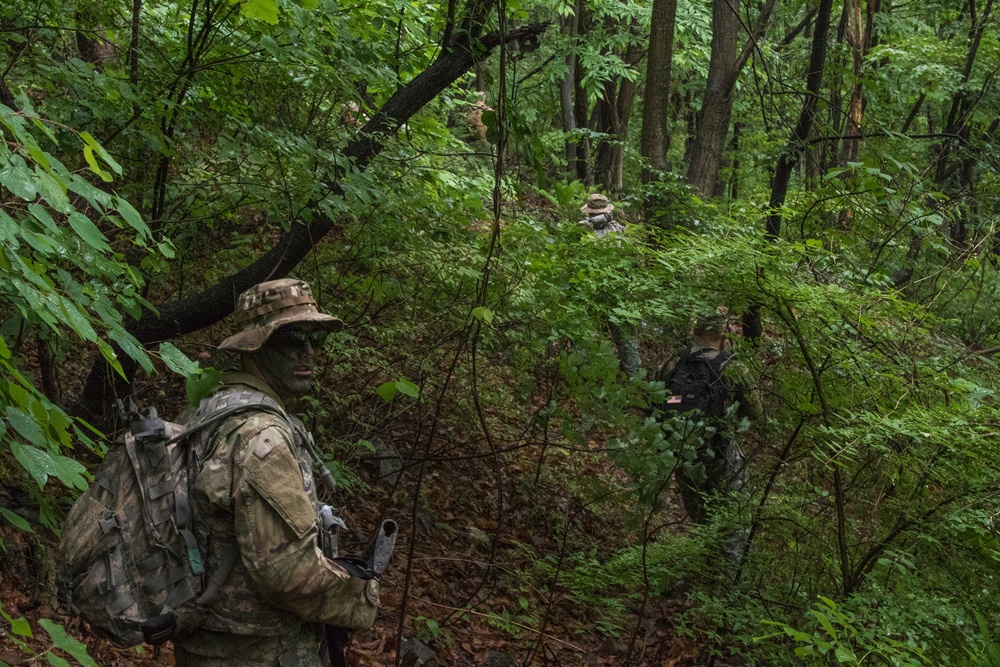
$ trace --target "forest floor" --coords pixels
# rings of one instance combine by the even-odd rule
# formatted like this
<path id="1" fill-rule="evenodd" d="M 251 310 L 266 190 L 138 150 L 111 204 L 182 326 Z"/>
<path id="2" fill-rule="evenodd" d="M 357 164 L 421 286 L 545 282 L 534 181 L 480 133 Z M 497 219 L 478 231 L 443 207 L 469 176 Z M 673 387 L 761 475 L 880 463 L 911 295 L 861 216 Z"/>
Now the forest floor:
<path id="1" fill-rule="evenodd" d="M 346 662 L 351 667 L 395 666 L 399 638 L 419 641 L 434 652 L 436 662 L 424 663 L 460 667 L 602 666 L 727 667 L 726 659 L 710 657 L 710 647 L 693 638 L 711 635 L 715 629 L 692 630 L 695 596 L 681 591 L 621 605 L 602 606 L 601 597 L 626 599 L 620 588 L 597 592 L 587 601 L 555 580 L 588 552 L 591 563 L 607 563 L 616 552 L 638 540 L 613 502 L 591 507 L 585 487 L 596 484 L 621 491 L 625 480 L 607 456 L 599 434 L 581 449 L 563 445 L 510 447 L 494 455 L 485 443 L 477 441 L 456 419 L 442 427 L 437 437 L 447 455 L 423 467 L 417 464 L 395 469 L 374 457 L 350 463 L 367 488 L 343 500 L 348 524 L 359 528 L 346 534 L 341 553 L 362 549 L 368 530 L 383 517 L 394 517 L 401 525 L 394 558 L 381 584 L 382 609 L 373 630 L 355 632 Z M 158 652 L 147 646 L 122 650 L 94 636 L 62 610 L 55 597 L 54 555 L 57 538 L 51 533 L 26 534 L 0 522 L 0 597 L 5 617 L 0 619 L 0 664 L 67 664 L 37 621 L 50 618 L 86 644 L 89 653 L 100 667 L 174 665 L 169 643 Z M 666 500 L 660 521 L 682 535 L 689 527 L 673 493 Z M 410 442 L 414 453 L 424 445 L 404 429 L 385 435 L 397 442 Z M 179 400 L 177 386 L 163 391 L 162 385 L 153 393 L 168 406 Z M 33 630 L 33 637 L 18 636 L 10 622 L 23 631 L 22 617 Z"/>
<path id="2" fill-rule="evenodd" d="M 475 489 L 483 498 L 496 497 L 495 472 L 483 464 L 467 464 L 451 468 L 446 475 L 434 473 L 425 481 L 423 510 L 417 513 L 414 531 L 409 517 L 397 514 L 401 527 L 395 558 L 382 583 L 382 609 L 374 630 L 356 632 L 346 662 L 351 667 L 395 666 L 397 636 L 421 638 L 435 653 L 438 664 L 457 667 L 533 665 L 593 667 L 611 665 L 682 667 L 707 664 L 704 650 L 688 636 L 680 636 L 674 621 L 695 603 L 682 594 L 650 600 L 640 620 L 638 607 L 629 610 L 628 618 L 617 619 L 624 628 L 617 636 L 596 630 L 599 619 L 581 611 L 557 589 L 544 600 L 533 582 L 521 579 L 533 566 L 511 556 L 518 551 L 501 545 L 532 544 L 536 553 L 559 552 L 559 535 L 551 535 L 551 512 L 563 512 L 572 501 L 554 488 L 545 489 L 545 506 L 537 505 L 538 493 L 509 498 L 504 527 L 499 528 L 499 549 L 491 549 L 489 531 L 497 532 L 496 522 L 463 514 L 454 509 L 455 489 Z M 0 539 L 6 551 L 0 563 L 0 598 L 8 616 L 26 618 L 34 630 L 34 639 L 21 638 L 39 655 L 27 655 L 13 644 L 9 622 L 0 624 L 0 661 L 13 665 L 34 664 L 53 646 L 36 622 L 45 617 L 65 625 L 70 634 L 86 643 L 89 653 L 101 667 L 174 665 L 169 645 L 157 653 L 149 646 L 122 650 L 90 633 L 61 609 L 54 598 L 54 576 L 50 561 L 57 540 L 54 536 L 30 535 L 0 525 Z M 612 541 L 622 540 L 621 528 L 599 516 L 584 516 L 583 523 Z M 378 502 L 360 502 L 352 508 L 354 525 L 373 525 L 379 509 Z M 408 601 L 402 629 L 400 615 L 404 588 Z M 728 663 L 720 659 L 713 664 L 723 667 Z M 411 533 L 416 541 L 411 553 Z"/>

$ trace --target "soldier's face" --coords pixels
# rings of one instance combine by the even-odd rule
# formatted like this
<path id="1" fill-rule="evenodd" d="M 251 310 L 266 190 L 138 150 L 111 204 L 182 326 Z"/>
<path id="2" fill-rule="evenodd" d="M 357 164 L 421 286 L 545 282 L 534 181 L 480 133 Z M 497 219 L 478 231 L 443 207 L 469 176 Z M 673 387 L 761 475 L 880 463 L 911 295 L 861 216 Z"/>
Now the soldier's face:
<path id="1" fill-rule="evenodd" d="M 321 348 L 327 332 L 294 325 L 289 325 L 274 332 L 265 344 L 254 355 L 254 361 L 264 380 L 285 400 L 301 397 L 309 391 L 313 375 L 316 348 Z"/>

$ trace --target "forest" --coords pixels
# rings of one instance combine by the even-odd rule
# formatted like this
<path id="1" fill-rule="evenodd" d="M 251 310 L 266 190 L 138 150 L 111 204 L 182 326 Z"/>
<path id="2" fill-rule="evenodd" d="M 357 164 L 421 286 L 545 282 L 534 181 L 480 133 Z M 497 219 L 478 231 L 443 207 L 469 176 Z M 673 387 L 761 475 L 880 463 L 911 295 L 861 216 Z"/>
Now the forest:
<path id="1" fill-rule="evenodd" d="M 214 348 L 231 333 L 235 296 L 261 281 L 293 275 L 311 283 L 321 308 L 347 324 L 324 344 L 314 387 L 299 407 L 335 477 L 348 525 L 344 547 L 360 549 L 380 517 L 394 517 L 401 528 L 374 629 L 354 633 L 348 665 L 562 666 L 1000 665 L 1000 411 L 997 363 L 1000 346 L 1000 25 L 991 0 L 369 0 L 3 0 L 0 14 L 0 664 L 171 665 L 170 648 L 115 648 L 68 615 L 55 598 L 55 548 L 69 509 L 122 427 L 120 406 L 132 401 L 172 417 L 210 391 L 227 361 Z M 686 345 L 694 319 L 705 312 L 726 318 L 728 348 L 738 359 L 762 408 L 738 427 L 748 483 L 739 495 L 709 498 L 711 521 L 692 522 L 679 496 L 675 473 L 699 466 L 694 446 L 657 418 L 666 393 L 660 368 Z M 594 194 L 606 195 L 620 228 L 603 239 L 582 224 L 581 206 Z M 746 527 L 746 549 L 734 564 L 718 550 L 735 523 Z"/>

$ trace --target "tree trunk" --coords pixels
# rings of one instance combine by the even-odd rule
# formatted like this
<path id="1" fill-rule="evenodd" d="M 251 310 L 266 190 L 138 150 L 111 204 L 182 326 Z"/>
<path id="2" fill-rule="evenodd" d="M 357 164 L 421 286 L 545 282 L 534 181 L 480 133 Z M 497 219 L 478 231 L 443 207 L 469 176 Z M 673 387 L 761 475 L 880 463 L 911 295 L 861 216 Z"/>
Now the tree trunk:
<path id="1" fill-rule="evenodd" d="M 770 202 L 770 212 L 766 220 L 765 232 L 771 240 L 777 240 L 781 232 L 781 209 L 785 203 L 791 174 L 804 149 L 807 135 L 812 125 L 822 83 L 833 0 L 820 0 L 816 20 L 806 84 L 806 94 L 798 121 L 789 140 L 778 159 L 772 179 L 772 188 Z M 759 305 L 753 305 L 743 317 L 743 336 L 752 340 L 758 339 L 763 331 Z"/>
<path id="2" fill-rule="evenodd" d="M 566 133 L 573 132 L 577 128 L 574 104 L 574 88 L 577 58 L 573 52 L 566 57 L 567 71 L 560 84 L 560 106 L 563 129 Z M 566 19 L 563 28 L 568 33 L 573 49 L 579 32 L 580 14 L 582 10 L 582 0 L 577 0 L 575 13 Z M 571 174 L 575 169 L 575 162 L 578 150 L 577 142 L 567 139 L 565 149 L 568 170 Z"/>
<path id="3" fill-rule="evenodd" d="M 624 144 L 627 137 L 628 125 L 632 106 L 637 90 L 635 84 L 625 77 L 617 77 L 605 84 L 605 92 L 595 111 L 595 129 L 612 138 L 600 141 L 594 171 L 595 180 L 608 194 L 619 194 L 623 189 Z M 638 49 L 631 48 L 625 57 L 626 64 L 632 66 L 637 63 L 642 54 Z"/>
<path id="4" fill-rule="evenodd" d="M 286 276 L 336 224 L 317 206 L 307 206 L 315 214 L 310 223 L 295 223 L 268 252 L 244 268 L 199 293 L 180 301 L 157 305 L 155 311 L 145 309 L 140 318 L 131 322 L 128 328 L 140 343 L 147 346 L 204 328 L 220 321 L 233 312 L 236 296 L 257 283 Z M 455 32 L 465 38 L 444 51 L 431 66 L 393 94 L 344 149 L 343 153 L 354 171 L 363 172 L 383 148 L 382 138 L 393 133 L 415 113 L 473 67 L 475 61 L 504 41 L 537 38 L 549 25 L 544 23 L 528 24 L 507 33 L 493 32 L 478 38 L 469 30 Z M 119 353 L 119 360 L 125 370 L 126 379 L 115 374 L 103 360 L 98 360 L 92 368 L 81 395 L 71 411 L 101 424 L 111 413 L 116 398 L 127 395 L 129 385 L 136 371 L 136 365 L 127 355 Z M 339 184 L 335 180 L 329 187 L 331 194 L 342 195 Z"/>
<path id="5" fill-rule="evenodd" d="M 736 82 L 756 43 L 765 30 L 774 6 L 774 0 L 769 0 L 762 8 L 756 24 L 742 50 L 738 52 L 737 38 L 740 25 L 738 0 L 713 0 L 712 40 L 710 61 L 706 87 L 701 108 L 696 117 L 695 137 L 688 153 L 689 166 L 686 179 L 704 196 L 712 197 L 716 190 L 716 185 L 729 130 Z"/>
<path id="6" fill-rule="evenodd" d="M 676 0 L 653 0 L 647 66 L 641 137 L 640 153 L 648 162 L 648 167 L 644 166 L 641 180 L 646 183 L 655 178 L 655 172 L 667 170 L 667 153 L 669 148 L 668 117 L 671 80 L 671 64 L 677 5 Z"/>
<path id="7" fill-rule="evenodd" d="M 573 73 L 574 79 L 574 116 L 578 128 L 587 129 L 592 126 L 588 123 L 589 111 L 588 96 L 582 84 L 586 71 L 577 57 Z M 591 167 L 591 143 L 589 138 L 581 137 L 576 145 L 575 165 L 577 178 L 589 188 L 593 183 L 593 175 Z M 585 2 L 578 0 L 577 6 L 580 10 L 578 29 L 580 35 L 586 34 L 590 18 Z"/>
<path id="8" fill-rule="evenodd" d="M 775 239 L 781 234 L 781 214 L 780 209 L 784 205 L 792 172 L 806 146 L 806 140 L 813 121 L 822 83 L 832 7 L 832 0 L 820 0 L 812 46 L 806 85 L 806 94 L 798 121 L 789 140 L 778 159 L 772 180 L 771 196 L 769 205 L 770 209 L 766 224 L 766 231 L 768 236 Z"/>
<path id="9" fill-rule="evenodd" d="M 687 178 L 690 184 L 705 197 L 711 197 L 718 174 L 722 154 L 727 138 L 732 108 L 734 84 L 737 77 L 737 32 L 739 28 L 739 21 L 737 0 L 713 0 L 712 37 L 710 61 L 705 92 L 702 105 L 696 120 L 696 137 L 692 148 Z"/>
<path id="10" fill-rule="evenodd" d="M 956 157 L 955 153 L 960 145 L 966 144 L 970 135 L 969 118 L 980 94 L 970 95 L 967 86 L 978 52 L 984 30 L 990 21 L 993 0 L 987 0 L 981 14 L 977 16 L 974 2 L 969 3 L 970 16 L 969 47 L 961 81 L 954 96 L 943 132 L 948 137 L 942 141 L 936 160 L 935 180 L 944 191 L 953 193 L 953 198 L 967 197 L 970 202 L 974 201 L 972 195 L 975 175 L 974 162 L 965 157 Z M 964 207 L 951 230 L 951 240 L 957 246 L 964 246 L 968 239 L 970 222 L 969 207 Z"/>

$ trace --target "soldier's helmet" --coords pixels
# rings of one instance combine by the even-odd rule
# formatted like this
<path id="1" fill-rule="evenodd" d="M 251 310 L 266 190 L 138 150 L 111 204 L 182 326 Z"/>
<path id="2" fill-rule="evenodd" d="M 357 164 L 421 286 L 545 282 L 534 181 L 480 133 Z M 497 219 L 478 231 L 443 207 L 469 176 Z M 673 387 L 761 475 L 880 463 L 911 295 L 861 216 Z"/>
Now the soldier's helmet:
<path id="1" fill-rule="evenodd" d="M 340 330 L 344 324 L 339 318 L 320 312 L 308 283 L 298 279 L 286 278 L 261 283 L 245 291 L 238 297 L 235 312 L 235 323 L 241 327 L 240 331 L 224 340 L 219 346 L 219 350 L 242 352 L 253 352 L 259 349 L 278 328 L 295 323 L 307 323 L 318 329 L 333 331 Z"/>

